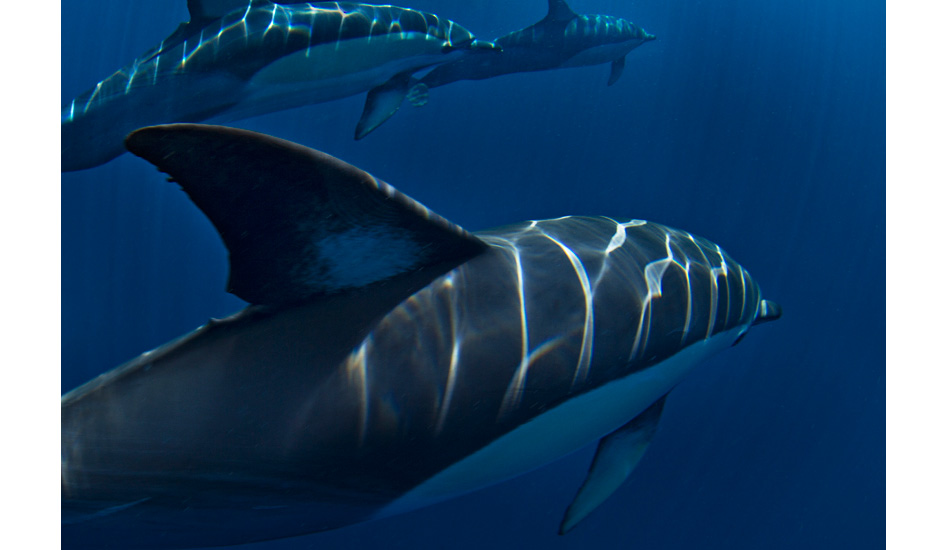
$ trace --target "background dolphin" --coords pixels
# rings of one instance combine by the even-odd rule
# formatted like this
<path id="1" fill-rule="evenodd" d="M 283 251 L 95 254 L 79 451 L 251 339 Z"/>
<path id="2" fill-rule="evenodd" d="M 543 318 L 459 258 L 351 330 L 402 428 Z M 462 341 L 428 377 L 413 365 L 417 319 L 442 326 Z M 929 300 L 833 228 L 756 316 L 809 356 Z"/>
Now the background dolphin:
<path id="1" fill-rule="evenodd" d="M 209 324 L 69 392 L 62 400 L 62 463 L 63 537 L 70 544 L 101 544 L 103 531 L 124 548 L 225 545 L 310 533 L 412 510 L 524 473 L 601 438 L 590 472 L 560 526 L 566 532 L 613 492 L 641 458 L 658 423 L 665 396 L 700 360 L 737 342 L 752 325 L 778 318 L 780 309 L 764 299 L 751 276 L 716 245 L 686 232 L 639 220 L 575 217 L 529 222 L 472 234 L 452 224 L 372 176 L 327 155 L 258 133 L 219 127 L 178 125 L 143 129 L 129 136 L 128 147 L 176 180 L 214 224 L 231 254 L 229 290 L 253 304 L 238 314 Z"/>
<path id="2" fill-rule="evenodd" d="M 517 72 L 527 72 L 593 65 L 608 63 L 611 69 L 607 84 L 612 85 L 621 77 L 627 53 L 655 37 L 627 20 L 609 15 L 580 15 L 575 13 L 564 0 L 548 0 L 548 13 L 542 20 L 528 27 L 497 38 L 494 42 L 503 49 L 498 55 L 467 56 L 434 68 L 414 85 L 409 94 L 410 101 L 417 106 L 425 105 L 428 98 L 428 89 L 448 84 L 460 80 L 479 80 Z"/>
<path id="3" fill-rule="evenodd" d="M 362 138 L 396 111 L 408 89 L 411 73 L 434 64 L 450 61 L 473 49 L 493 49 L 493 44 L 476 40 L 465 28 L 433 14 L 399 7 L 340 2 L 304 3 L 274 3 L 263 0 L 188 0 L 190 21 L 182 25 L 159 45 L 62 107 L 62 171 L 82 170 L 102 164 L 123 153 L 123 138 L 135 128 L 168 122 L 231 121 L 285 109 L 342 98 L 368 91 L 367 101 L 355 134 Z"/>

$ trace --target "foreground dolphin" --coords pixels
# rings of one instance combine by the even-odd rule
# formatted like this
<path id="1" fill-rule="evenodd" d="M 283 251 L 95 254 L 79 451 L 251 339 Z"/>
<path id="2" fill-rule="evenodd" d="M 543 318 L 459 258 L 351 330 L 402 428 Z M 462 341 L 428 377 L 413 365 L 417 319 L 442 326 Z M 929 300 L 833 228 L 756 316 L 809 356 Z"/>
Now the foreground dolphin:
<path id="1" fill-rule="evenodd" d="M 476 233 L 467 233 L 371 175 L 327 155 L 265 135 L 214 126 L 174 125 L 141 129 L 127 138 L 128 148 L 167 173 L 214 223 L 231 255 L 229 290 L 252 304 L 232 317 L 214 321 L 71 391 L 61 399 L 63 543 L 102 547 L 105 540 L 121 541 L 121 548 L 228 545 L 321 531 L 417 509 L 521 474 L 601 439 L 587 478 L 565 516 L 560 531 L 568 531 L 609 496 L 636 466 L 656 428 L 666 395 L 699 361 L 738 342 L 752 325 L 778 318 L 779 307 L 763 299 L 751 276 L 714 244 L 685 232 L 643 221 L 580 216 L 528 222 Z"/>
<path id="2" fill-rule="evenodd" d="M 145 126 L 170 122 L 231 121 L 285 109 L 332 100 L 369 91 L 362 116 L 357 126 L 356 138 L 363 137 L 397 110 L 408 89 L 413 71 L 459 58 L 466 52 L 496 49 L 490 42 L 478 41 L 463 27 L 432 14 L 398 7 L 336 2 L 304 4 L 276 3 L 260 0 L 189 0 L 190 20 L 152 50 L 65 105 L 62 110 L 62 171 L 74 171 L 98 166 L 124 153 L 123 139 L 130 131 Z"/>
<path id="3" fill-rule="evenodd" d="M 578 15 L 562 0 L 548 0 L 548 14 L 538 23 L 498 38 L 492 42 L 503 49 L 497 56 L 467 56 L 436 67 L 414 85 L 408 97 L 412 104 L 419 107 L 427 102 L 429 89 L 461 80 L 479 80 L 517 72 L 526 72 L 604 64 L 611 64 L 607 86 L 613 85 L 621 76 L 627 54 L 645 42 L 654 40 L 655 36 L 624 19 L 607 15 Z"/>

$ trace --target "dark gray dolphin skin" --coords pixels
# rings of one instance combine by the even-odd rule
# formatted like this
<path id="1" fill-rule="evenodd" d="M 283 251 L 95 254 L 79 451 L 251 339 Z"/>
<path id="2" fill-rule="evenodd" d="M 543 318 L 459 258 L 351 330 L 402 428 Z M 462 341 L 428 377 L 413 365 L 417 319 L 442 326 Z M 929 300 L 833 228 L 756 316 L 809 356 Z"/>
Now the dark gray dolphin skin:
<path id="1" fill-rule="evenodd" d="M 367 173 L 323 153 L 265 135 L 216 126 L 174 125 L 141 129 L 128 136 L 127 148 L 168 174 L 213 222 L 230 254 L 229 290 L 251 303 L 246 309 L 147 353 L 71 391 L 62 398 L 62 535 L 65 546 L 101 546 L 110 539 L 123 548 L 180 548 L 238 544 L 326 530 L 416 509 L 522 474 L 600 439 L 600 445 L 586 480 L 565 515 L 560 532 L 571 529 L 622 484 L 644 452 L 657 425 L 666 394 L 701 360 L 734 344 L 751 326 L 780 317 L 778 306 L 761 298 L 757 283 L 717 245 L 683 231 L 639 220 L 572 216 L 468 233 Z"/>
<path id="2" fill-rule="evenodd" d="M 62 107 L 62 171 L 82 170 L 102 164 L 124 153 L 123 140 L 130 131 L 145 126 L 172 122 L 229 121 L 369 92 L 356 132 L 357 139 L 366 135 L 395 112 L 409 88 L 411 75 L 421 69 L 462 57 L 467 52 L 495 48 L 490 42 L 480 41 L 460 25 L 430 13 L 397 7 L 342 2 L 300 3 L 259 0 L 188 0 L 190 19 L 156 47 Z"/>
<path id="3" fill-rule="evenodd" d="M 501 54 L 466 56 L 434 68 L 414 85 L 407 98 L 415 105 L 420 106 L 427 102 L 429 89 L 461 80 L 479 80 L 517 72 L 526 72 L 604 64 L 611 64 L 607 85 L 612 85 L 621 77 L 627 53 L 655 37 L 627 20 L 613 16 L 592 14 L 577 15 L 564 0 L 548 0 L 548 13 L 542 20 L 528 27 L 497 38 L 493 42 L 502 49 Z"/>

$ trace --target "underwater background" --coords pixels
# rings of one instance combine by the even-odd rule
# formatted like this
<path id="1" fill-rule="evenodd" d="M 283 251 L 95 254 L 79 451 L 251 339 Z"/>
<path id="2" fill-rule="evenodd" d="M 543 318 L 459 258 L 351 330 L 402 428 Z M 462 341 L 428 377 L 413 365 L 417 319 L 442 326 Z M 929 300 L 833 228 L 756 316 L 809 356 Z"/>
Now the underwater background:
<path id="1" fill-rule="evenodd" d="M 360 143 L 351 138 L 365 98 L 360 96 L 233 123 L 328 152 L 378 176 L 452 221 L 474 231 L 517 221 L 577 214 L 639 217 L 694 232 L 719 244 L 756 277 L 766 297 L 783 305 L 784 318 L 750 332 L 742 343 L 696 369 L 670 396 L 653 444 L 627 484 L 566 537 L 556 535 L 558 523 L 584 477 L 594 446 L 512 481 L 415 513 L 316 535 L 245 546 L 250 549 L 343 548 L 730 548 L 883 548 L 885 528 L 885 2 L 874 0 L 767 0 L 661 1 L 573 0 L 575 12 L 623 16 L 658 37 L 630 53 L 621 80 L 607 88 L 608 65 L 504 76 L 434 89 L 425 108 L 404 105 L 396 115 Z M 65 392 L 143 352 L 243 306 L 242 301 L 226 293 L 227 254 L 212 226 L 182 192 L 143 160 L 125 155 L 101 167 L 62 175 L 62 388 Z M 162 40 L 188 17 L 185 0 L 99 1 L 62 0 L 62 99 L 66 102 Z M 451 18 L 482 38 L 492 38 L 537 22 L 546 12 L 545 0 L 404 0 L 396 3 Z"/>

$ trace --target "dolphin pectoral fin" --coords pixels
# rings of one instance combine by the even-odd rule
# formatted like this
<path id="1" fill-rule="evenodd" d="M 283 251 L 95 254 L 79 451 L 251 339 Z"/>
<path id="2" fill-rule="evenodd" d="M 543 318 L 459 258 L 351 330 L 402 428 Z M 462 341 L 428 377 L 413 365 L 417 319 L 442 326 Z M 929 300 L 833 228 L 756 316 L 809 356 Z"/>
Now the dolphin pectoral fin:
<path id="1" fill-rule="evenodd" d="M 565 534 L 585 518 L 620 487 L 641 459 L 655 434 L 666 397 L 663 396 L 634 419 L 612 433 L 602 438 L 585 480 L 565 514 L 560 526 L 559 534 Z"/>
<path id="2" fill-rule="evenodd" d="M 214 225 L 228 249 L 230 260 L 229 291 L 253 304 L 272 305 L 289 304 L 382 283 L 398 286 L 406 297 L 445 272 L 486 250 L 487 244 L 367 173 L 324 153 L 266 135 L 226 127 L 188 124 L 141 128 L 128 136 L 125 144 L 132 153 L 151 162 L 177 182 Z"/>
<path id="3" fill-rule="evenodd" d="M 412 80 L 411 72 L 404 72 L 396 75 L 383 84 L 371 89 L 368 93 L 362 114 L 355 131 L 355 139 L 359 140 L 367 135 L 393 115 L 398 110 L 410 87 Z"/>
<path id="4" fill-rule="evenodd" d="M 429 88 L 424 82 L 419 82 L 410 88 L 406 98 L 414 107 L 421 107 L 427 104 L 429 95 Z"/>
<path id="5" fill-rule="evenodd" d="M 618 81 L 622 74 L 625 66 L 625 56 L 619 58 L 615 60 L 611 63 L 611 69 L 607 84 L 609 86 L 611 86 Z"/>

